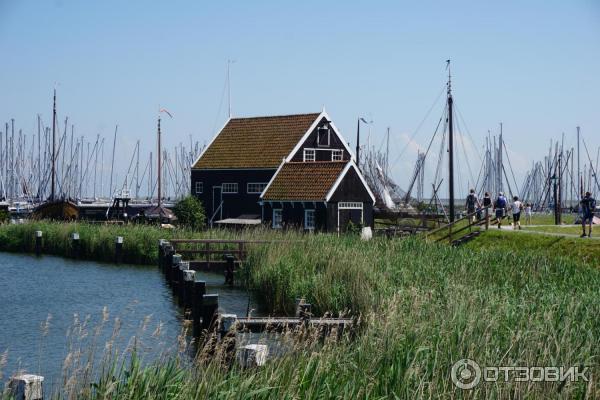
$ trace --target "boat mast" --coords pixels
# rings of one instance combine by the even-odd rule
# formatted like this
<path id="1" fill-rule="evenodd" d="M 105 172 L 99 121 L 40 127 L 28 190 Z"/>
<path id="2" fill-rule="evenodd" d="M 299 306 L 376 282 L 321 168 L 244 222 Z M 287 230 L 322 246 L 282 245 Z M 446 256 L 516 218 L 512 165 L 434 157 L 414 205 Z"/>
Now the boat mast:
<path id="1" fill-rule="evenodd" d="M 451 89 L 451 79 L 450 60 L 447 60 L 448 77 L 447 92 L 448 121 L 449 133 L 449 144 L 448 148 L 449 156 L 449 219 L 452 223 L 455 219 L 454 190 L 454 165 L 453 142 L 453 101 Z"/>
<path id="2" fill-rule="evenodd" d="M 53 101 L 53 112 L 52 135 L 52 148 L 51 171 L 51 190 L 50 201 L 55 201 L 55 177 L 56 173 L 55 168 L 55 163 L 56 159 L 55 154 L 55 138 L 56 116 L 56 88 L 54 88 Z"/>
<path id="3" fill-rule="evenodd" d="M 157 133 L 158 141 L 158 147 L 157 151 L 158 157 L 157 173 L 158 177 L 158 205 L 160 208 L 161 204 L 161 150 L 161 121 L 160 114 L 159 112 L 158 121 L 158 129 Z"/>

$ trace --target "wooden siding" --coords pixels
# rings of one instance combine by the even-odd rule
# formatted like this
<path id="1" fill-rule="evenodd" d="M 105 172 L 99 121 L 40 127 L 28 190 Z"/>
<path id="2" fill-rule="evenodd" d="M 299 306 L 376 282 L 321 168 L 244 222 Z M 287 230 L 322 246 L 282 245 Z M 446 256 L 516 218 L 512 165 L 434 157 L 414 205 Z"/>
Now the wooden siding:
<path id="1" fill-rule="evenodd" d="M 222 194 L 223 200 L 223 218 L 235 218 L 244 214 L 250 214 L 257 215 L 259 219 L 261 215 L 261 208 L 259 204 L 259 199 L 260 193 L 252 194 L 247 194 L 247 183 L 268 183 L 276 171 L 275 169 L 240 169 L 212 170 L 193 169 L 191 172 L 191 184 L 192 194 L 202 201 L 208 219 L 213 215 L 214 211 L 218 206 L 220 202 L 220 196 L 217 196 L 219 190 L 215 189 L 215 200 L 213 205 L 213 187 L 217 187 L 224 183 L 238 183 L 238 194 Z M 203 182 L 203 194 L 195 194 L 196 181 Z M 220 214 L 214 220 L 220 219 Z"/>
<path id="2" fill-rule="evenodd" d="M 318 128 L 324 126 L 327 122 L 326 118 L 322 118 L 317 126 L 302 144 L 298 151 L 292 156 L 291 161 L 294 162 L 302 162 L 303 160 L 304 149 L 309 148 L 316 149 L 316 161 L 332 161 L 331 156 L 331 149 L 343 150 L 343 156 L 342 160 L 346 161 L 350 160 L 351 156 L 346 149 L 340 138 L 335 134 L 334 130 L 330 128 L 330 146 L 320 146 L 317 144 Z"/>

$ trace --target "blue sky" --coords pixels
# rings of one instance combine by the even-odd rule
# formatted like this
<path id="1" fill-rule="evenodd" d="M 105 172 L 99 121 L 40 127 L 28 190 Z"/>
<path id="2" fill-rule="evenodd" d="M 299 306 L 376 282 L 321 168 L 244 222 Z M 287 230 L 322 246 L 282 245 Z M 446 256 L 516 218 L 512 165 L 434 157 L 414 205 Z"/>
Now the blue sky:
<path id="1" fill-rule="evenodd" d="M 0 51 L 2 65 L 0 79 L 0 122 L 15 118 L 17 127 L 33 134 L 38 112 L 49 122 L 51 115 L 51 93 L 55 82 L 59 83 L 59 119 L 68 115 L 78 135 L 111 137 L 115 124 L 119 124 L 120 138 L 117 159 L 125 169 L 137 138 L 142 140 L 145 152 L 154 147 L 157 106 L 167 107 L 175 117 L 164 123 L 165 141 L 171 147 L 182 141 L 188 144 L 190 135 L 204 143 L 227 118 L 226 102 L 222 100 L 228 58 L 236 60 L 232 67 L 233 112 L 235 117 L 320 111 L 323 105 L 354 148 L 356 117 L 361 114 L 373 120 L 373 143 L 381 144 L 385 130 L 391 127 L 391 160 L 406 145 L 446 82 L 445 60 L 451 57 L 455 100 L 478 149 L 483 145 L 488 129 L 497 134 L 499 121 L 503 121 L 505 137 L 520 177 L 531 163 L 547 154 L 550 138 L 558 139 L 564 131 L 568 146 L 574 143 L 575 127 L 579 124 L 592 152 L 600 145 L 600 2 L 593 0 L 555 1 L 426 1 L 418 2 L 354 1 L 250 2 L 55 1 L 0 0 Z M 443 97 L 415 137 L 415 141 L 393 167 L 394 177 L 404 184 L 416 158 L 415 147 L 426 145 L 442 112 Z M 432 159 L 429 170 L 436 168 Z"/>

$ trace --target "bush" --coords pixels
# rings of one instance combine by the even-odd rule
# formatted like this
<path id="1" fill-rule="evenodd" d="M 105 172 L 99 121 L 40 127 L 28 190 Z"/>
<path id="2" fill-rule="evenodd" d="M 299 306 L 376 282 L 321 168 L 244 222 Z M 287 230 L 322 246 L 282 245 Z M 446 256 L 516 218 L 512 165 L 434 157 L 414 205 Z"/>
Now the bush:
<path id="1" fill-rule="evenodd" d="M 203 227 L 205 222 L 205 212 L 201 202 L 195 197 L 190 195 L 184 198 L 177 203 L 173 209 L 174 214 L 176 215 L 180 224 L 193 229 L 199 229 Z"/>

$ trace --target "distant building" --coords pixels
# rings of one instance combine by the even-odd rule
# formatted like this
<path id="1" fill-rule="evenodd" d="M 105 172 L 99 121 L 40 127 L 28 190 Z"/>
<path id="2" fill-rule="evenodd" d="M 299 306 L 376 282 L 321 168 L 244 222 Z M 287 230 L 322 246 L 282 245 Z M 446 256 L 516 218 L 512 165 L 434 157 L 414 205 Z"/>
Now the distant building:
<path id="1" fill-rule="evenodd" d="M 192 167 L 191 180 L 191 192 L 203 202 L 209 221 L 214 223 L 242 225 L 263 222 L 275 228 L 294 227 L 331 231 L 344 230 L 350 221 L 358 225 L 372 225 L 374 197 L 354 162 L 350 149 L 326 113 L 320 113 L 248 118 L 231 118 L 202 153 Z"/>

